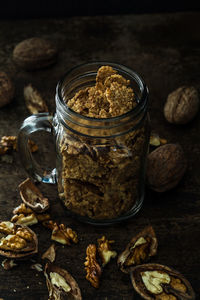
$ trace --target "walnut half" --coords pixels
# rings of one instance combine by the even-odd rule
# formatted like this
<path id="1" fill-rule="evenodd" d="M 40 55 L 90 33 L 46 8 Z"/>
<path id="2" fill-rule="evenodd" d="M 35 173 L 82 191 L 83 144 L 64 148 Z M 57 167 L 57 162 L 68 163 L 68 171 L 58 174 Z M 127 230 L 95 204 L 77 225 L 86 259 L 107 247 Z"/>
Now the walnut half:
<path id="1" fill-rule="evenodd" d="M 130 272 L 131 268 L 139 264 L 146 262 L 150 257 L 155 255 L 157 251 L 157 239 L 154 231 L 152 227 L 153 226 L 149 226 L 147 227 L 146 227 L 140 232 L 135 236 L 134 236 L 126 247 L 124 251 L 118 256 L 118 258 L 117 262 L 122 272 L 126 273 Z"/>
<path id="2" fill-rule="evenodd" d="M 101 273 L 102 273 L 100 265 L 98 263 L 96 258 L 97 248 L 95 244 L 89 244 L 86 250 L 86 256 L 85 269 L 87 274 L 86 275 L 86 279 L 90 282 L 93 287 L 98 288 L 99 288 Z"/>
<path id="3" fill-rule="evenodd" d="M 39 213 L 43 212 L 49 208 L 49 203 L 48 199 L 44 197 L 40 191 L 31 180 L 32 179 L 28 178 L 20 184 L 18 188 L 19 188 L 20 194 L 22 200 L 25 204 L 36 212 Z"/>
<path id="4" fill-rule="evenodd" d="M 68 299 L 81 300 L 82 298 L 80 289 L 76 281 L 75 280 L 67 270 L 63 269 L 60 268 L 53 264 L 47 263 L 45 267 L 44 276 L 45 274 L 46 280 L 46 281 L 49 293 L 49 299 L 53 299 L 58 300 Z"/>
<path id="5" fill-rule="evenodd" d="M 167 300 L 165 299 L 174 300 L 195 300 L 195 294 L 189 282 L 178 272 L 166 266 L 158 264 L 144 264 L 136 267 L 132 270 L 131 275 L 131 279 L 134 289 L 139 293 L 142 298 L 149 300 Z"/>
<path id="6" fill-rule="evenodd" d="M 11 222 L 7 221 L 6 222 L 4 221 L 5 222 L 0 222 L 0 255 L 4 256 L 11 259 L 12 258 L 20 258 L 28 256 L 38 252 L 38 242 L 36 234 L 29 228 L 25 226 L 20 225 L 16 225 Z M 7 230 L 5 230 L 5 226 L 7 226 Z"/>
<path id="7" fill-rule="evenodd" d="M 105 236 L 101 236 L 103 237 L 97 240 L 98 244 L 98 252 L 100 257 L 102 261 L 102 265 L 103 267 L 109 262 L 111 258 L 115 258 L 117 256 L 117 252 L 112 250 L 111 246 L 114 242 L 113 240 L 109 241 Z"/>

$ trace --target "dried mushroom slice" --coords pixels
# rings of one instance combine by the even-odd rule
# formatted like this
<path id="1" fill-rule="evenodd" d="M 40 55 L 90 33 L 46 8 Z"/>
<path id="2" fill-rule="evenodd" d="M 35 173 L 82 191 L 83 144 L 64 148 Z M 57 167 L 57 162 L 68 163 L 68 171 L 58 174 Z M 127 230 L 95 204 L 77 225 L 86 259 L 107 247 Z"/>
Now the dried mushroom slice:
<path id="1" fill-rule="evenodd" d="M 40 213 L 46 211 L 49 207 L 49 203 L 48 199 L 44 197 L 40 191 L 31 180 L 32 179 L 28 178 L 26 180 L 22 182 L 19 186 L 20 195 L 22 199 L 23 202 L 29 207 L 38 213 Z"/>
<path id="2" fill-rule="evenodd" d="M 157 239 L 154 231 L 152 227 L 153 226 L 150 226 L 146 227 L 134 237 L 131 240 L 125 249 L 118 257 L 118 258 L 117 262 L 122 272 L 126 273 L 130 272 L 131 268 L 139 264 L 141 264 L 147 261 L 150 257 L 155 255 L 157 251 Z"/>
<path id="3" fill-rule="evenodd" d="M 4 222 L 0 222 L 0 255 L 7 257 L 11 259 L 19 258 L 23 258 L 30 255 L 37 253 L 38 249 L 38 242 L 36 234 L 29 228 L 25 226 L 20 225 L 16 225 L 9 221 L 2 221 Z"/>
<path id="4" fill-rule="evenodd" d="M 131 279 L 134 289 L 139 293 L 141 297 L 147 300 L 195 300 L 195 294 L 190 283 L 177 271 L 173 270 L 166 266 L 158 264 L 144 264 L 136 267 L 132 269 L 131 274 Z"/>
<path id="5" fill-rule="evenodd" d="M 58 267 L 53 264 L 47 263 L 45 267 L 45 271 L 44 272 L 49 293 L 49 300 L 62 300 L 66 299 L 81 300 L 82 298 L 80 289 L 76 281 L 75 280 L 67 270 L 62 269 Z"/>

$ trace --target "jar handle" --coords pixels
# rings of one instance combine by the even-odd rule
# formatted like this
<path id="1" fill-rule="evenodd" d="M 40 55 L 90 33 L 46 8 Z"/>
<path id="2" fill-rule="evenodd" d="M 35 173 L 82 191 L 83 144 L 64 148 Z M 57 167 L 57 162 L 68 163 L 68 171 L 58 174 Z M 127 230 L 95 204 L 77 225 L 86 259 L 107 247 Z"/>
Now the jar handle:
<path id="1" fill-rule="evenodd" d="M 28 141 L 32 133 L 40 131 L 44 131 L 52 133 L 53 125 L 52 127 L 53 116 L 49 115 L 49 113 L 40 113 L 38 114 L 32 115 L 29 117 L 25 119 L 20 128 L 18 135 L 18 149 L 20 157 L 22 164 L 29 176 L 36 180 L 40 182 L 47 183 L 55 184 L 56 182 L 56 169 L 55 167 L 52 171 L 45 175 L 40 171 L 40 167 L 33 157 L 28 145 Z"/>

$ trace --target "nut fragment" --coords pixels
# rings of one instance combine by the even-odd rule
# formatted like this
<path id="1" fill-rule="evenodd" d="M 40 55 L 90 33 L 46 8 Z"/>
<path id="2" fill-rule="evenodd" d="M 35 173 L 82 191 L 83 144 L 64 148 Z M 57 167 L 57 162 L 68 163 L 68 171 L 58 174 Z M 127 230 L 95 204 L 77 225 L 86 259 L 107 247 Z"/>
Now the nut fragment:
<path id="1" fill-rule="evenodd" d="M 48 263 L 47 265 L 46 263 L 44 274 L 46 278 L 46 281 L 49 293 L 49 299 L 54 300 L 72 299 L 77 300 L 81 300 L 82 298 L 80 289 L 76 281 L 75 280 L 68 271 L 60 268 L 52 264 Z"/>
<path id="2" fill-rule="evenodd" d="M 167 121 L 171 123 L 178 124 L 185 124 L 192 120 L 195 116 L 197 113 L 199 109 L 199 99 L 198 92 L 194 87 L 182 86 L 171 93 L 169 94 L 166 102 L 164 108 L 164 115 Z"/>
<path id="3" fill-rule="evenodd" d="M 24 203 L 28 206 L 35 211 L 39 213 L 43 212 L 49 208 L 49 203 L 48 199 L 44 197 L 40 191 L 31 180 L 32 179 L 28 178 L 24 181 L 18 186 L 20 193 L 21 198 Z"/>
<path id="4" fill-rule="evenodd" d="M 98 252 L 103 264 L 102 265 L 103 267 L 109 262 L 111 258 L 115 258 L 117 254 L 117 252 L 112 250 L 111 245 L 112 244 L 115 242 L 112 240 L 109 241 L 105 236 L 102 236 L 102 238 L 98 239 Z"/>
<path id="5" fill-rule="evenodd" d="M 29 228 L 25 226 L 20 225 L 16 225 L 11 222 L 3 221 L 5 222 L 0 222 L 0 255 L 5 256 L 9 258 L 20 258 L 37 253 L 38 249 L 38 243 L 36 234 Z M 4 229 L 6 223 L 7 229 L 7 230 Z M 12 231 L 13 232 L 9 232 L 11 227 Z M 13 226 L 10 225 L 12 224 Z"/>
<path id="6" fill-rule="evenodd" d="M 86 255 L 85 268 L 87 274 L 86 275 L 86 279 L 90 282 L 93 287 L 98 288 L 99 288 L 100 280 L 101 272 L 102 274 L 101 268 L 97 261 L 96 256 L 97 249 L 95 244 L 89 244 L 86 250 Z"/>
<path id="7" fill-rule="evenodd" d="M 117 262 L 122 272 L 127 273 L 135 266 L 140 264 L 146 262 L 150 257 L 155 255 L 157 251 L 157 245 L 158 245 L 156 236 L 152 226 L 147 226 L 149 227 L 146 227 L 140 232 L 135 236 L 134 236 L 126 247 L 124 251 L 119 255 Z"/>
<path id="8" fill-rule="evenodd" d="M 160 138 L 158 134 L 156 133 L 151 133 L 150 140 L 150 145 L 153 146 L 157 147 L 161 145 L 163 145 L 167 143 L 167 140 L 163 138 Z"/>
<path id="9" fill-rule="evenodd" d="M 42 259 L 48 259 L 52 264 L 55 260 L 56 254 L 55 248 L 55 244 L 52 244 L 45 252 L 42 256 Z"/>
<path id="10" fill-rule="evenodd" d="M 39 272 L 42 272 L 43 270 L 43 268 L 41 264 L 37 263 L 36 264 L 32 264 L 31 267 L 31 269 L 35 270 Z"/>
<path id="11" fill-rule="evenodd" d="M 15 46 L 13 53 L 13 59 L 16 63 L 18 65 L 24 69 L 27 70 L 31 70 L 43 68 L 53 64 L 56 60 L 57 55 L 57 51 L 55 47 L 51 42 L 41 38 L 35 37 L 32 38 L 24 40 Z"/>
<path id="12" fill-rule="evenodd" d="M 15 260 L 11 259 L 5 258 L 7 259 L 3 260 L 1 264 L 2 266 L 5 270 L 9 270 L 15 267 L 16 266 L 18 265 L 13 261 Z"/>
<path id="13" fill-rule="evenodd" d="M 195 294 L 189 282 L 178 272 L 166 266 L 158 264 L 143 264 L 136 267 L 132 269 L 131 275 L 131 279 L 133 286 L 138 293 L 145 299 L 150 300 L 167 300 L 165 299 L 174 300 L 180 300 L 178 299 L 187 300 L 195 300 Z"/>
<path id="14" fill-rule="evenodd" d="M 64 224 L 60 224 L 60 225 L 55 222 L 54 222 L 51 220 L 43 222 L 43 224 L 44 226 L 52 230 L 52 232 L 51 239 L 65 245 L 71 245 L 71 242 L 76 243 L 78 243 L 78 238 L 77 233 L 70 228 L 65 226 Z"/>
<path id="15" fill-rule="evenodd" d="M 19 224 L 29 226 L 33 225 L 38 223 L 37 217 L 36 216 L 32 210 L 23 203 L 22 204 L 15 208 L 13 211 L 14 216 L 11 218 L 11 222 L 16 223 L 14 224 Z"/>
<path id="16" fill-rule="evenodd" d="M 13 151 L 17 151 L 17 136 L 3 136 L 0 141 L 0 155 L 2 155 Z M 28 142 L 31 152 L 36 152 L 38 150 L 38 146 L 31 140 L 28 140 Z"/>
<path id="17" fill-rule="evenodd" d="M 147 182 L 150 188 L 158 192 L 164 192 L 173 188 L 177 185 L 182 178 L 186 170 L 187 164 L 185 156 L 182 147 L 178 144 L 167 144 L 157 148 L 157 149 L 153 151 L 148 155 L 147 170 Z"/>
<path id="18" fill-rule="evenodd" d="M 31 114 L 35 114 L 43 112 L 48 112 L 48 108 L 44 100 L 37 89 L 36 89 L 30 84 L 24 87 L 24 95 L 26 106 L 29 111 Z"/>
<path id="19" fill-rule="evenodd" d="M 0 108 L 10 103 L 14 96 L 15 89 L 13 84 L 11 80 L 8 75 L 4 72 L 0 71 Z"/>

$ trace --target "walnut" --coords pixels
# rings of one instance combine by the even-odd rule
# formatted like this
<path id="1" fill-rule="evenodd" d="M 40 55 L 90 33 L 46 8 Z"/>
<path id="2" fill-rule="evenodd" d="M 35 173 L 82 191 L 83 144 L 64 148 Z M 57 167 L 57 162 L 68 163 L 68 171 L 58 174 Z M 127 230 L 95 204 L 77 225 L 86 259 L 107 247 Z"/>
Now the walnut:
<path id="1" fill-rule="evenodd" d="M 183 176 L 186 170 L 187 163 L 182 147 L 178 144 L 167 144 L 157 148 L 157 149 L 153 151 L 148 155 L 147 170 L 147 182 L 150 188 L 158 192 L 164 192 L 173 188 L 179 183 Z"/>
<path id="2" fill-rule="evenodd" d="M 59 268 L 53 264 L 48 263 L 47 265 L 46 263 L 44 274 L 46 278 L 47 287 L 49 292 L 49 299 L 54 299 L 58 300 L 67 299 L 82 300 L 81 292 L 79 287 L 76 281 L 75 280 L 67 270 Z"/>
<path id="3" fill-rule="evenodd" d="M 185 124 L 192 120 L 195 116 L 197 113 L 199 109 L 199 99 L 198 92 L 194 87 L 186 86 L 182 86 L 168 95 L 168 97 L 164 107 L 164 115 L 167 121 L 174 124 Z"/>
<path id="4" fill-rule="evenodd" d="M 13 261 L 15 260 L 11 259 L 5 258 L 7 259 L 3 260 L 1 264 L 2 266 L 5 270 L 9 270 L 15 267 L 16 266 L 18 265 Z"/>
<path id="5" fill-rule="evenodd" d="M 55 244 L 52 244 L 45 252 L 42 256 L 42 259 L 48 259 L 52 264 L 55 260 L 56 254 L 55 248 Z"/>
<path id="6" fill-rule="evenodd" d="M 139 293 L 142 298 L 149 300 L 163 300 L 167 299 L 174 300 L 182 299 L 193 300 L 195 299 L 195 295 L 193 290 L 189 282 L 178 272 L 166 266 L 158 264 L 142 264 L 144 265 L 139 265 L 134 268 L 131 273 L 131 279 L 134 289 Z"/>
<path id="7" fill-rule="evenodd" d="M 31 180 L 32 179 L 28 178 L 24 181 L 18 186 L 20 193 L 21 198 L 23 202 L 33 210 L 39 213 L 43 212 L 49 208 L 49 203 L 48 199 L 44 197 L 40 191 Z"/>
<path id="8" fill-rule="evenodd" d="M 156 236 L 154 230 L 152 226 L 147 226 L 140 232 L 135 236 L 134 236 L 128 244 L 125 249 L 118 257 L 117 263 L 120 268 L 122 272 L 127 273 L 135 266 L 143 263 L 147 261 L 150 257 L 154 256 L 157 252 L 157 246 L 158 244 Z"/>
<path id="9" fill-rule="evenodd" d="M 87 274 L 86 275 L 86 279 L 90 282 L 93 287 L 98 288 L 99 288 L 100 280 L 101 272 L 102 274 L 101 268 L 97 261 L 96 256 L 97 248 L 95 244 L 89 244 L 86 250 L 86 256 L 85 269 Z"/>
<path id="10" fill-rule="evenodd" d="M 78 243 L 78 240 L 77 233 L 70 228 L 66 228 L 64 224 L 60 224 L 60 225 L 55 222 L 54 222 L 51 220 L 43 222 L 43 224 L 44 226 L 52 230 L 52 232 L 51 239 L 65 245 L 71 245 L 71 242 L 76 243 Z"/>
<path id="11" fill-rule="evenodd" d="M 25 226 L 20 225 L 16 225 L 11 222 L 9 222 L 5 221 L 5 222 L 0 222 L 0 254 L 9 258 L 20 258 L 37 253 L 38 249 L 38 243 L 36 234 L 29 228 Z M 5 226 L 7 226 L 7 230 L 5 230 Z M 12 229 L 11 233 L 10 229 Z M 12 224 L 13 226 L 10 225 Z M 3 223 L 3 227 L 2 224 Z"/>
<path id="12" fill-rule="evenodd" d="M 57 56 L 57 52 L 56 48 L 51 42 L 41 38 L 35 37 L 24 40 L 16 45 L 13 51 L 13 59 L 17 65 L 26 70 L 30 70 L 39 69 L 46 67 L 53 64 L 56 60 Z"/>
<path id="13" fill-rule="evenodd" d="M 13 83 L 9 77 L 5 72 L 0 71 L 0 108 L 10 103 L 14 96 L 15 89 Z"/>
<path id="14" fill-rule="evenodd" d="M 98 253 L 101 259 L 103 264 L 102 265 L 103 267 L 109 262 L 111 258 L 115 258 L 117 254 L 117 252 L 112 250 L 111 245 L 115 242 L 112 240 L 107 240 L 105 236 L 101 236 L 103 237 L 97 240 L 98 244 Z"/>
<path id="15" fill-rule="evenodd" d="M 38 91 L 30 84 L 24 87 L 24 95 L 26 106 L 30 113 L 32 114 L 36 114 L 42 112 L 48 112 L 48 108 L 44 100 Z"/>

